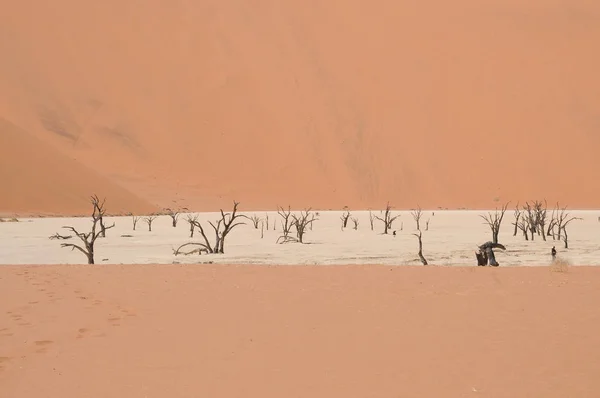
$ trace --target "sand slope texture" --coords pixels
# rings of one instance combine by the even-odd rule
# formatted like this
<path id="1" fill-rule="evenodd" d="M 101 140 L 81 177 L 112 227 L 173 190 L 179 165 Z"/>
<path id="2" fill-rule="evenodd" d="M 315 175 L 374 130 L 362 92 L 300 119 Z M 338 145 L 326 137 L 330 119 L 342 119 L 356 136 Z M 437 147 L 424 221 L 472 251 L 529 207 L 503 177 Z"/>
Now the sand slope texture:
<path id="1" fill-rule="evenodd" d="M 214 210 L 236 198 L 248 209 L 273 209 L 277 204 L 338 209 L 346 205 L 356 208 L 382 207 L 388 199 L 397 207 L 491 208 L 500 200 L 556 199 L 577 209 L 600 206 L 599 172 L 600 68 L 600 2 L 588 0 L 553 1 L 475 0 L 406 2 L 349 0 L 343 3 L 301 0 L 252 2 L 247 0 L 101 1 L 60 0 L 52 2 L 11 2 L 0 17 L 0 116 L 56 149 L 153 204 L 165 206 L 177 201 L 199 210 Z M 26 162 L 18 156 L 4 160 L 2 184 L 6 210 L 60 211 L 56 205 L 41 206 L 32 196 L 22 195 L 6 168 L 19 169 L 32 185 L 38 169 L 57 176 L 64 170 L 37 157 Z M 71 196 L 88 189 L 63 183 L 61 193 Z M 63 211 L 81 210 L 74 202 Z M 45 184 L 44 194 L 58 190 Z M 100 195 L 114 194 L 108 187 Z"/>

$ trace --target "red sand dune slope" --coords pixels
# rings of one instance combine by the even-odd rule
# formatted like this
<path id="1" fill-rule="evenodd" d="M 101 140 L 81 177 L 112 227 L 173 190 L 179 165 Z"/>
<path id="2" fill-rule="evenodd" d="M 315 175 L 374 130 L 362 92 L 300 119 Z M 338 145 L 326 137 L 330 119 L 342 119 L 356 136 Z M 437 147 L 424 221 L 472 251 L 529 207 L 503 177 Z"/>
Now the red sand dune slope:
<path id="1" fill-rule="evenodd" d="M 129 212 L 149 212 L 157 210 L 153 206 L 104 178 L 88 168 L 57 152 L 51 147 L 0 118 L 0 147 L 2 151 L 0 158 L 0 181 L 2 181 L 2 193 L 0 197 L 0 213 L 16 213 L 21 215 L 42 214 L 50 215 L 71 213 L 90 214 L 91 210 L 90 197 L 93 193 L 106 196 L 106 208 L 110 213 Z"/>
<path id="2" fill-rule="evenodd" d="M 256 2 L 245 0 L 102 1 L 58 0 L 53 2 L 27 1 L 7 3 L 0 18 L 0 111 L 3 117 L 149 201 L 165 206 L 176 200 L 200 210 L 210 210 L 237 198 L 247 208 L 272 208 L 277 204 L 326 208 L 383 206 L 388 199 L 397 207 L 494 207 L 500 201 L 539 198 L 562 201 L 574 207 L 600 206 L 600 160 L 596 154 L 600 145 L 600 52 L 600 3 L 591 0 L 387 1 L 383 0 L 331 2 L 301 0 Z"/>

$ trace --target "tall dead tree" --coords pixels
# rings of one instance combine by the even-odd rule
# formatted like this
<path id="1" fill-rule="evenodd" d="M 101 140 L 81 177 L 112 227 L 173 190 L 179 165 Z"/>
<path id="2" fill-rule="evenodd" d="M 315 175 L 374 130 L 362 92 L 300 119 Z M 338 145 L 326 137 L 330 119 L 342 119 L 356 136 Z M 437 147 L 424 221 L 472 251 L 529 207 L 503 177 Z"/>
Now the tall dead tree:
<path id="1" fill-rule="evenodd" d="M 97 195 L 93 195 L 91 198 L 91 202 L 94 208 L 94 213 L 97 214 L 100 230 L 100 237 L 105 238 L 106 236 L 106 229 L 103 218 L 106 212 L 104 205 L 106 200 L 105 197 L 101 202 Z"/>
<path id="2" fill-rule="evenodd" d="M 285 237 L 289 236 L 290 231 L 293 226 L 293 220 L 291 216 L 291 209 L 289 205 L 287 210 L 286 210 L 282 207 L 278 206 L 278 213 L 281 218 L 282 218 L 281 222 L 283 234 Z"/>
<path id="3" fill-rule="evenodd" d="M 534 209 L 527 201 L 524 207 L 523 205 L 523 209 L 524 211 L 523 215 L 527 220 L 527 224 L 529 228 L 531 239 L 533 242 L 538 226 L 537 219 L 535 210 Z"/>
<path id="4" fill-rule="evenodd" d="M 487 215 L 480 215 L 480 217 L 484 219 L 485 223 L 490 227 L 492 234 L 492 242 L 497 245 L 498 241 L 498 237 L 504 215 L 508 206 L 509 202 L 502 206 L 500 210 L 496 208 L 493 214 L 489 211 Z"/>
<path id="5" fill-rule="evenodd" d="M 530 240 L 529 239 L 528 234 L 530 228 L 529 227 L 529 222 L 527 217 L 524 216 L 518 221 L 517 226 L 519 230 L 521 230 L 522 233 L 526 241 Z"/>
<path id="6" fill-rule="evenodd" d="M 419 258 L 424 266 L 429 264 L 423 255 L 422 248 L 423 248 L 422 239 L 422 234 L 420 230 L 418 230 L 418 234 L 416 233 L 414 233 L 412 234 L 418 238 L 418 245 L 419 249 L 418 254 Z"/>
<path id="7" fill-rule="evenodd" d="M 158 215 L 152 214 L 151 215 L 144 217 L 144 221 L 147 223 L 148 227 L 148 231 L 151 232 L 152 230 L 152 224 L 154 220 L 158 217 Z"/>
<path id="8" fill-rule="evenodd" d="M 186 220 L 188 223 L 190 227 L 190 238 L 194 238 L 195 224 L 198 220 L 198 215 L 194 215 L 188 214 L 186 218 Z"/>
<path id="9" fill-rule="evenodd" d="M 182 211 L 188 211 L 188 209 L 184 207 L 185 208 L 176 209 L 166 208 L 164 209 L 166 213 L 172 220 L 172 227 L 176 227 L 177 225 L 179 216 Z"/>
<path id="10" fill-rule="evenodd" d="M 513 236 L 516 236 L 519 228 L 519 220 L 521 215 L 521 211 L 519 208 L 519 203 L 517 203 L 514 213 L 515 221 L 511 224 L 514 225 L 514 229 Z"/>
<path id="11" fill-rule="evenodd" d="M 537 226 L 536 230 L 539 236 L 540 234 L 545 242 L 546 240 L 546 233 L 545 229 L 547 220 L 547 203 L 544 199 L 544 203 L 536 200 L 533 205 L 533 207 L 535 214 L 535 219 Z"/>
<path id="12" fill-rule="evenodd" d="M 265 222 L 266 230 L 269 230 L 269 217 L 268 213 L 265 213 Z"/>
<path id="13" fill-rule="evenodd" d="M 381 211 L 380 212 L 381 216 L 375 216 L 375 218 L 383 222 L 384 224 L 384 234 L 388 234 L 388 232 L 392 227 L 392 225 L 393 221 L 399 217 L 399 215 L 395 216 L 392 217 L 390 203 L 389 205 L 389 201 L 386 206 L 385 212 Z"/>
<path id="14" fill-rule="evenodd" d="M 419 232 L 421 230 L 420 227 L 420 222 L 422 215 L 422 210 L 419 205 L 419 207 L 418 208 L 411 211 L 411 214 L 416 223 L 416 228 Z"/>
<path id="15" fill-rule="evenodd" d="M 104 200 L 100 206 L 100 201 L 93 201 L 98 198 L 94 195 L 92 202 L 93 206 L 92 221 L 92 227 L 90 232 L 80 232 L 72 226 L 64 226 L 63 228 L 71 231 L 82 241 L 83 245 L 79 245 L 71 243 L 62 243 L 60 247 L 69 247 L 73 250 L 77 249 L 86 255 L 88 264 L 95 264 L 94 255 L 95 241 L 107 230 L 114 227 L 115 224 L 108 226 L 103 225 L 102 217 L 104 214 Z"/>
<path id="16" fill-rule="evenodd" d="M 346 209 L 340 218 L 342 222 L 342 229 L 346 228 L 347 226 L 348 220 L 350 219 L 351 215 L 349 211 L 347 210 Z"/>
<path id="17" fill-rule="evenodd" d="M 194 253 L 200 253 L 224 254 L 225 250 L 225 243 L 227 235 L 237 226 L 246 224 L 237 220 L 242 217 L 237 211 L 240 202 L 234 202 L 232 213 L 225 213 L 221 208 L 220 212 L 221 218 L 215 222 L 208 222 L 213 229 L 215 238 L 213 244 L 211 244 L 201 223 L 197 220 L 193 221 L 194 226 L 196 227 L 202 236 L 203 242 L 192 242 L 186 243 L 174 250 L 174 254 L 177 255 L 181 254 L 188 255 Z M 181 250 L 185 247 L 188 247 L 193 245 L 196 249 L 186 252 Z"/>

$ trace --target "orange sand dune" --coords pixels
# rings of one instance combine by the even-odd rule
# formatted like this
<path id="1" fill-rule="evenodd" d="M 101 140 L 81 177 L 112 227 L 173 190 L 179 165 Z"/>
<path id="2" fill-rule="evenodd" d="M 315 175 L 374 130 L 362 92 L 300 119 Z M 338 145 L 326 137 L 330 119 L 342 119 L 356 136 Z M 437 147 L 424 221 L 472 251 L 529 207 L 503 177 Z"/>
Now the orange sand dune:
<path id="1" fill-rule="evenodd" d="M 600 52 L 600 2 L 589 0 L 550 1 L 544 0 L 372 1 L 349 0 L 344 3 L 300 0 L 258 2 L 245 0 L 103 1 L 60 0 L 12 2 L 4 6 L 0 21 L 0 115 L 150 202 L 165 206 L 176 202 L 209 211 L 238 198 L 246 209 L 274 208 L 277 204 L 326 208 L 383 206 L 388 200 L 397 207 L 493 207 L 500 201 L 545 198 L 581 208 L 600 207 L 600 157 L 596 156 L 600 145 Z M 18 199 L 33 210 L 36 203 Z"/>
<path id="2" fill-rule="evenodd" d="M 155 207 L 118 186 L 81 164 L 59 153 L 51 147 L 0 118 L 0 147 L 2 151 L 0 158 L 0 179 L 2 186 L 0 197 L 0 213 L 16 213 L 20 215 L 47 215 L 73 213 L 90 215 L 91 211 L 90 196 L 95 193 L 101 198 L 106 197 L 106 208 L 109 213 L 123 213 L 131 211 L 139 213 L 156 211 Z"/>
<path id="3" fill-rule="evenodd" d="M 381 398 L 462 398 L 466 397 L 509 398 L 533 397 L 556 398 L 596 398 L 600 389 L 600 319 L 597 307 L 600 299 L 600 269 L 596 267 L 573 267 L 566 273 L 552 273 L 547 267 L 499 268 L 340 266 L 331 267 L 197 266 L 96 266 L 0 266 L 0 384 L 3 397 L 36 398 L 88 397 L 171 398 L 207 397 L 218 398 L 244 397 Z"/>

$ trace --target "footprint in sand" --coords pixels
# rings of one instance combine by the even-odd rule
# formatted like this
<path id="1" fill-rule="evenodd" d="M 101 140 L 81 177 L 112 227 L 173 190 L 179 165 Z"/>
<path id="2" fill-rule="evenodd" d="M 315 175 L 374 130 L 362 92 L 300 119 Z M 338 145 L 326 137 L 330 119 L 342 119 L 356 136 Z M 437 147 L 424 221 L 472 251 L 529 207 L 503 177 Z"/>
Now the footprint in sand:
<path id="1" fill-rule="evenodd" d="M 89 331 L 89 329 L 85 328 L 80 328 L 79 330 L 78 328 L 78 333 L 76 338 L 79 339 L 83 338 L 88 335 Z"/>
<path id="2" fill-rule="evenodd" d="M 51 341 L 52 340 L 41 340 L 39 341 L 35 341 L 34 344 L 40 348 L 35 351 L 38 353 L 43 353 L 47 351 L 47 347 L 55 342 Z"/>

